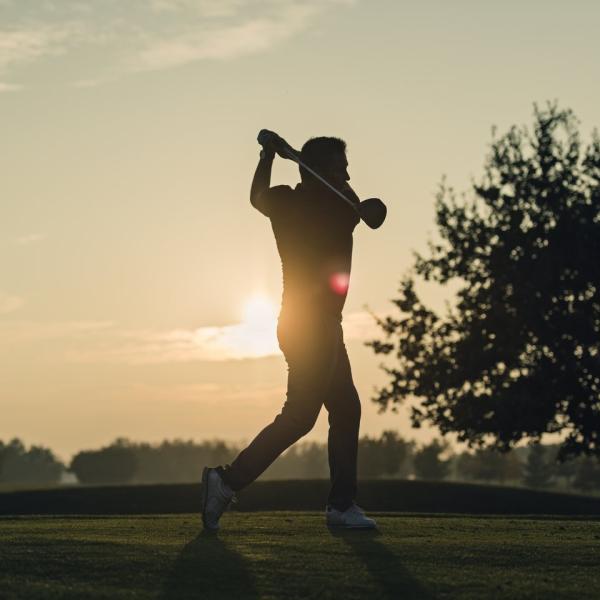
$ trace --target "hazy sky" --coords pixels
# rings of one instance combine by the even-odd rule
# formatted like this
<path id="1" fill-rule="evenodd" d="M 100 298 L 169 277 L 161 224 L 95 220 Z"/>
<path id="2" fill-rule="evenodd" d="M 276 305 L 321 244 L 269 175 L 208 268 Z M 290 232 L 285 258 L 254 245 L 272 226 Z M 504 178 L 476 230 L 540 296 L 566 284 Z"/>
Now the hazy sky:
<path id="1" fill-rule="evenodd" d="M 530 124 L 533 104 L 555 99 L 577 112 L 584 135 L 600 124 L 598 76 L 600 5 L 592 1 L 483 1 L 199 0 L 0 0 L 0 202 L 0 440 L 14 437 L 51 446 L 65 459 L 79 448 L 100 446 L 120 435 L 150 442 L 172 437 L 250 439 L 279 412 L 285 396 L 286 368 L 273 339 L 281 291 L 280 265 L 268 220 L 249 205 L 249 186 L 258 155 L 257 132 L 264 127 L 278 131 L 296 148 L 313 135 L 337 135 L 346 139 L 353 187 L 362 197 L 379 196 L 387 203 L 390 215 L 380 231 L 356 228 L 353 272 L 345 313 L 347 344 L 363 406 L 362 434 L 377 434 L 389 427 L 413 437 L 404 414 L 379 414 L 370 400 L 374 386 L 386 382 L 377 358 L 362 342 L 377 334 L 364 305 L 381 315 L 394 311 L 390 302 L 415 250 L 423 250 L 433 229 L 434 194 L 443 174 L 460 191 L 481 173 L 494 124 L 502 132 L 512 124 Z M 294 164 L 275 164 L 274 183 L 296 183 Z M 326 438 L 325 409 L 310 439 Z M 439 306 L 445 293 L 426 289 L 427 298 Z"/>

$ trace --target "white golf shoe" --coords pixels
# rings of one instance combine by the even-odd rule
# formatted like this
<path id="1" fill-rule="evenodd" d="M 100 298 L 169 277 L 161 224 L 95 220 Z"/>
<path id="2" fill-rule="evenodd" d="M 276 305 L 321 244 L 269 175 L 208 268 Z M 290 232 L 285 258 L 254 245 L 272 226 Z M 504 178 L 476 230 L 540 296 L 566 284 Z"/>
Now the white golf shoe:
<path id="1" fill-rule="evenodd" d="M 354 502 L 349 508 L 344 511 L 340 511 L 330 506 L 326 506 L 326 523 L 328 527 L 355 529 L 376 529 L 376 521 L 366 516 L 363 510 L 357 505 Z"/>
<path id="2" fill-rule="evenodd" d="M 205 529 L 216 532 L 219 528 L 219 519 L 232 502 L 237 502 L 235 492 L 227 485 L 223 481 L 218 471 L 214 468 L 204 467 L 202 475 L 202 521 Z"/>

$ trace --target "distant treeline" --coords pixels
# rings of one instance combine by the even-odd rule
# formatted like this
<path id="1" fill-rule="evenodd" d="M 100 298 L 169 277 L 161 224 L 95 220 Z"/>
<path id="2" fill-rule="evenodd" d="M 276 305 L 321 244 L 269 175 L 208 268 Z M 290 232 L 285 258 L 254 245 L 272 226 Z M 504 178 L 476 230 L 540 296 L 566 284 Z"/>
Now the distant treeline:
<path id="1" fill-rule="evenodd" d="M 520 485 L 537 488 L 571 489 L 586 492 L 600 491 L 600 463 L 595 459 L 584 457 L 561 463 L 557 459 L 558 445 L 533 445 L 502 453 L 487 449 L 453 453 L 445 442 L 438 440 L 422 445 L 403 439 L 396 431 L 384 431 L 380 437 L 363 436 L 359 441 L 359 479 L 396 478 L 412 478 L 428 480 L 452 480 Z M 242 447 L 220 440 L 199 442 L 176 440 L 158 444 L 140 443 L 120 438 L 104 448 L 81 451 L 75 455 L 69 465 L 62 464 L 49 449 L 37 446 L 27 447 L 17 438 L 6 444 L 0 441 L 0 485 L 55 484 L 74 476 L 83 484 L 174 483 L 199 481 L 202 467 L 231 463 Z M 300 479 L 329 478 L 327 443 L 299 442 L 282 454 L 262 475 L 261 479 Z"/>
<path id="2" fill-rule="evenodd" d="M 40 446 L 30 446 L 28 450 L 22 441 L 16 438 L 6 444 L 0 440 L 0 483 L 23 485 L 32 484 L 38 485 L 59 483 L 66 469 L 64 464 L 56 458 L 52 451 Z"/>

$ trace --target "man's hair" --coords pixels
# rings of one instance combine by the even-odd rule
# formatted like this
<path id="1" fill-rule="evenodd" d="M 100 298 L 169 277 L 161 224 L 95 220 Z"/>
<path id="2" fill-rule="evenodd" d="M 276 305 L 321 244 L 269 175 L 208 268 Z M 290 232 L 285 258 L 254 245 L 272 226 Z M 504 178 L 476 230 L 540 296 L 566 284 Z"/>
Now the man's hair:
<path id="1" fill-rule="evenodd" d="M 346 142 L 340 138 L 332 137 L 315 137 L 308 140 L 302 147 L 300 157 L 305 164 L 313 169 L 318 173 L 328 170 L 331 163 L 331 158 L 335 153 L 346 153 Z M 303 180 L 311 176 L 308 172 L 300 166 L 300 173 Z"/>

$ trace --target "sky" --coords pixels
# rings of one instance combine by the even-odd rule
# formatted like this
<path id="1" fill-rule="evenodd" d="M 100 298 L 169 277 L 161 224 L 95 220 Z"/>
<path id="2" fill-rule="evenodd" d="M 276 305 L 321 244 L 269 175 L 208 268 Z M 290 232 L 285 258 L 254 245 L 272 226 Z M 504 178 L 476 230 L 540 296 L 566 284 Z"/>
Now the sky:
<path id="1" fill-rule="evenodd" d="M 264 127 L 276 131 L 296 147 L 315 135 L 336 135 L 347 140 L 350 180 L 360 197 L 381 197 L 388 206 L 388 220 L 375 232 L 362 225 L 355 230 L 353 267 L 344 314 L 345 339 L 362 405 L 361 436 L 392 429 L 423 442 L 437 434 L 428 428 L 412 431 L 405 411 L 379 413 L 371 398 L 386 381 L 382 361 L 363 342 L 380 336 L 370 312 L 384 316 L 398 310 L 390 303 L 417 250 L 425 253 L 428 239 L 435 235 L 434 201 L 442 176 L 460 192 L 481 176 L 493 131 L 532 122 L 533 104 L 556 100 L 579 116 L 584 140 L 600 122 L 598 64 L 600 5 L 592 1 L 405 1 L 393 0 L 0 0 L 0 249 L 0 441 L 18 436 L 28 444 L 46 444 L 66 461 L 79 449 L 100 447 L 120 436 L 153 443 L 168 438 L 248 441 L 279 412 L 285 398 L 287 367 L 274 339 L 281 292 L 281 268 L 269 221 L 249 204 L 249 186 L 258 157 L 257 132 Z M 296 165 L 276 159 L 272 184 L 298 182 Z M 429 287 L 421 291 L 432 307 L 441 310 L 451 291 Z M 326 409 L 307 439 L 326 440 Z"/>

